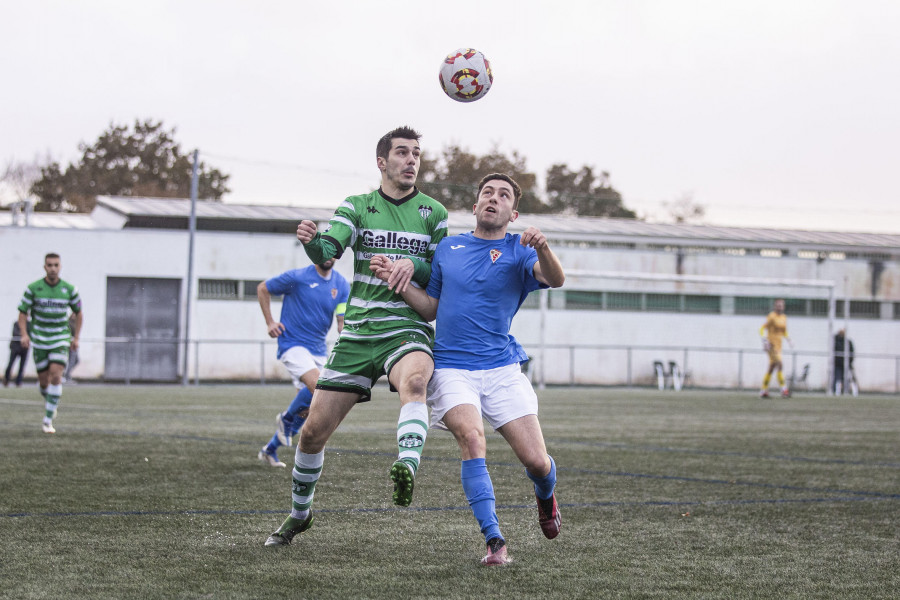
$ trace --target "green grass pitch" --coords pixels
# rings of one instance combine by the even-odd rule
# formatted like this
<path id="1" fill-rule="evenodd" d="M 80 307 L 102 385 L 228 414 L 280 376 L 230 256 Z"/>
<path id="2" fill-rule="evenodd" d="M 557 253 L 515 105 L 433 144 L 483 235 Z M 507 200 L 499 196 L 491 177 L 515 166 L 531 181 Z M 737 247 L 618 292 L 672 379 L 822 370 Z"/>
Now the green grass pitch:
<path id="1" fill-rule="evenodd" d="M 36 388 L 0 390 L 0 598 L 597 598 L 827 598 L 858 599 L 895 598 L 900 587 L 900 397 L 868 396 L 841 399 L 799 394 L 789 399 L 758 399 L 752 393 L 574 388 L 540 389 L 541 419 L 548 448 L 558 464 L 562 533 L 552 542 L 540 534 L 531 483 L 500 436 L 488 434 L 488 464 L 496 491 L 499 517 L 514 563 L 501 569 L 478 566 L 485 546 L 461 490 L 457 446 L 448 432 L 430 430 L 411 508 L 393 507 L 388 470 L 395 456 L 396 396 L 379 387 L 372 402 L 357 406 L 329 442 L 315 503 L 316 523 L 287 549 L 264 549 L 263 542 L 287 514 L 290 504 L 290 470 L 262 466 L 255 454 L 274 431 L 274 417 L 293 397 L 291 386 L 66 386 L 53 436 L 40 432 L 42 406 Z M 281 458 L 290 464 L 294 450 L 281 449 Z"/>

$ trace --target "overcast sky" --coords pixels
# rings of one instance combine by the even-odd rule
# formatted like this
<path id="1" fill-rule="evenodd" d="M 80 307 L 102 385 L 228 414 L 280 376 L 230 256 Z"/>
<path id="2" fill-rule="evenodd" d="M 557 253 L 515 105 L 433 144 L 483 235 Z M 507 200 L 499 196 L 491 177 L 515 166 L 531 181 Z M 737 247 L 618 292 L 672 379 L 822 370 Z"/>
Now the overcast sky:
<path id="1" fill-rule="evenodd" d="M 380 135 L 403 123 L 422 131 L 421 145 L 432 155 L 451 142 L 476 153 L 518 151 L 539 176 L 554 162 L 609 172 L 626 205 L 643 216 L 660 218 L 662 204 L 686 196 L 706 207 L 708 224 L 900 233 L 900 2 L 889 0 L 539 0 L 459 2 L 413 1 L 242 1 L 0 0 L 0 56 L 3 64 L 0 103 L 0 165 L 47 156 L 66 164 L 78 158 L 78 142 L 93 142 L 112 122 L 131 125 L 136 118 L 162 120 L 186 150 L 199 149 L 204 161 L 232 175 L 226 202 L 335 207 L 347 195 L 366 192 L 379 184 L 373 149 Z M 442 93 L 436 77 L 444 55 L 465 46 L 480 49 L 492 62 L 495 79 L 488 96 L 472 104 L 455 103 Z"/>

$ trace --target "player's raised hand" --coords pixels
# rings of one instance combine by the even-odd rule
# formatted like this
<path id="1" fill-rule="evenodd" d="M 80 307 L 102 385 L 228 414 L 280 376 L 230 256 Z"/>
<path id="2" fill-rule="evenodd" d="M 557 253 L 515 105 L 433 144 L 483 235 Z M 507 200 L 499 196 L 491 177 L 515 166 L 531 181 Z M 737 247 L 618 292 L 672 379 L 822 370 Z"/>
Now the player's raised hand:
<path id="1" fill-rule="evenodd" d="M 318 231 L 315 222 L 308 220 L 302 220 L 297 228 L 297 236 L 298 240 L 305 245 L 312 241 Z"/>
<path id="2" fill-rule="evenodd" d="M 529 246 L 535 248 L 537 251 L 547 247 L 547 238 L 537 227 L 529 227 L 521 234 L 520 243 L 524 246 Z"/>

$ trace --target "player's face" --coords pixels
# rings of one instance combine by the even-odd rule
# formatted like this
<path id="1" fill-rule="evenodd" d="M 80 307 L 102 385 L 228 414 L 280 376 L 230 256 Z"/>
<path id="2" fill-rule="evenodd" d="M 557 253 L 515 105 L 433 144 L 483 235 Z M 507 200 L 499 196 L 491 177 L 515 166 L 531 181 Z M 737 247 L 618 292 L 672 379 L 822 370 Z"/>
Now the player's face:
<path id="1" fill-rule="evenodd" d="M 510 183 L 499 179 L 489 181 L 482 187 L 474 207 L 477 225 L 480 229 L 489 230 L 502 229 L 517 218 L 518 212 L 513 209 L 515 201 L 515 193 Z"/>
<path id="2" fill-rule="evenodd" d="M 60 265 L 60 258 L 45 258 L 44 269 L 46 273 L 47 282 L 54 283 L 59 279 Z"/>
<path id="3" fill-rule="evenodd" d="M 334 264 L 335 264 L 335 260 L 336 259 L 332 258 L 324 262 L 319 264 L 318 266 L 322 269 L 326 271 L 331 270 Z"/>
<path id="4" fill-rule="evenodd" d="M 785 309 L 785 302 L 782 300 L 776 300 L 774 304 L 774 311 L 779 314 L 783 313 Z"/>
<path id="5" fill-rule="evenodd" d="M 378 165 L 382 172 L 384 181 L 401 190 L 411 190 L 415 184 L 420 164 L 421 151 L 417 140 L 396 138 L 392 140 L 392 146 L 387 158 L 378 157 Z"/>

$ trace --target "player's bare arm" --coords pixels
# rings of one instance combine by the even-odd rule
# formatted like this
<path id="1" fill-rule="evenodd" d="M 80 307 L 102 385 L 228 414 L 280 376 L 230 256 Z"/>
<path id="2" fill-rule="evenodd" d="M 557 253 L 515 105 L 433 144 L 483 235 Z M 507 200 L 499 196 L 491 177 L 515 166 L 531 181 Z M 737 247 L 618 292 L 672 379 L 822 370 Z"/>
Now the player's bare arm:
<path id="1" fill-rule="evenodd" d="M 317 233 L 317 227 L 314 221 L 302 220 L 299 224 L 297 230 L 297 236 L 298 240 L 305 245 L 311 242 Z"/>
<path id="2" fill-rule="evenodd" d="M 271 311 L 271 295 L 266 286 L 265 280 L 257 285 L 257 296 L 267 327 L 267 331 L 270 338 L 277 338 L 286 330 L 283 324 L 274 320 Z"/>
<path id="3" fill-rule="evenodd" d="M 20 343 L 23 349 L 28 349 L 30 345 L 30 338 L 27 326 L 28 322 L 27 318 L 27 314 L 20 312 L 18 316 L 18 321 L 20 332 Z"/>
<path id="4" fill-rule="evenodd" d="M 73 351 L 77 351 L 80 345 L 80 333 L 82 328 L 83 320 L 83 313 L 84 312 L 80 311 L 75 314 L 75 319 L 73 336 L 70 342 L 70 347 Z"/>
<path id="5" fill-rule="evenodd" d="M 520 243 L 524 246 L 534 247 L 537 252 L 538 260 L 534 268 L 534 275 L 539 281 L 554 288 L 560 287 L 564 284 L 565 276 L 563 268 L 555 253 L 550 249 L 546 236 L 536 227 L 528 227 L 521 236 Z"/>
<path id="6" fill-rule="evenodd" d="M 402 288 L 398 286 L 395 291 L 400 294 L 404 301 L 427 321 L 431 321 L 435 319 L 439 300 L 428 295 L 424 289 L 408 285 L 409 279 Z M 375 255 L 370 262 L 370 269 L 376 277 L 389 283 L 389 289 L 393 289 L 390 283 L 391 277 L 400 264 L 406 262 L 411 263 L 410 259 L 402 259 L 395 263 L 386 256 L 382 255 Z"/>

